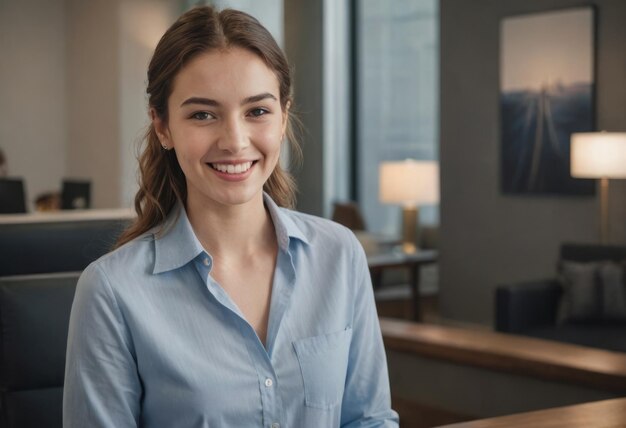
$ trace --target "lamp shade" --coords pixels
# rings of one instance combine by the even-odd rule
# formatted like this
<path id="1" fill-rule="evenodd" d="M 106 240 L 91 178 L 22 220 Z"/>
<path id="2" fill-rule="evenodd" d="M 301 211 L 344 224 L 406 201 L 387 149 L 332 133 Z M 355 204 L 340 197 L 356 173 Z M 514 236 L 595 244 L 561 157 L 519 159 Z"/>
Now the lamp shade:
<path id="1" fill-rule="evenodd" d="M 626 133 L 596 132 L 598 133 L 573 133 L 571 139 L 571 148 L 570 152 L 571 160 L 571 176 L 579 178 L 626 178 Z"/>
<path id="2" fill-rule="evenodd" d="M 434 204 L 439 202 L 439 169 L 438 162 L 432 161 L 424 161 L 407 160 L 396 162 L 383 162 L 380 166 L 380 190 L 379 197 L 382 203 L 395 203 L 407 206 L 415 206 L 423 204 Z"/>

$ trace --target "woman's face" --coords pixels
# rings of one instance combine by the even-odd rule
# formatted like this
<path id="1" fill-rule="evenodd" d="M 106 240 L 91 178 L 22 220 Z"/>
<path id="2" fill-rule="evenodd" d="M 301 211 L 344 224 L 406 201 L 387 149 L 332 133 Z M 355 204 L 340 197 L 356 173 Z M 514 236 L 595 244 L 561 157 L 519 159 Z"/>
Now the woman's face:
<path id="1" fill-rule="evenodd" d="M 279 82 L 274 72 L 256 55 L 242 48 L 231 48 L 227 50 L 216 50 L 201 54 L 188 63 L 175 77 L 171 96 L 168 101 L 168 122 L 163 122 L 153 113 L 153 122 L 161 143 L 173 148 L 186 179 L 188 196 L 187 205 L 240 205 L 262 197 L 262 188 L 278 162 L 282 138 L 285 130 L 287 114 L 281 107 L 279 95 Z"/>

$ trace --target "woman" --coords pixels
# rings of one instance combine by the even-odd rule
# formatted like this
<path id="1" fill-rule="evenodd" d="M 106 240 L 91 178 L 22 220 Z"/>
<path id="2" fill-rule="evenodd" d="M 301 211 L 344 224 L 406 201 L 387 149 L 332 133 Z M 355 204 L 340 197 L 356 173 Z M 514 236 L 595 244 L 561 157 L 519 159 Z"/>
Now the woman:
<path id="1" fill-rule="evenodd" d="M 203 7 L 188 11 L 167 31 L 158 44 L 148 70 L 148 94 L 152 122 L 140 160 L 141 184 L 135 203 L 138 221 L 121 237 L 118 248 L 89 266 L 80 278 L 71 315 L 64 394 L 64 427 L 270 427 L 397 426 L 397 415 L 391 410 L 385 358 L 365 256 L 351 232 L 328 221 L 288 210 L 294 199 L 294 182 L 278 163 L 282 140 L 290 134 L 289 115 L 291 81 L 287 62 L 270 34 L 255 19 L 241 12 Z"/>

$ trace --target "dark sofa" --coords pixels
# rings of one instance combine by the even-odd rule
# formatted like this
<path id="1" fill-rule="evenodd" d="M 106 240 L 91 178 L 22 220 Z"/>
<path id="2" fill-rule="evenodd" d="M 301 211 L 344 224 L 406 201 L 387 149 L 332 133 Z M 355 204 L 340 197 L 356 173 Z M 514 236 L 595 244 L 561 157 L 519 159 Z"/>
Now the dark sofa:
<path id="1" fill-rule="evenodd" d="M 626 352 L 626 322 L 617 320 L 612 321 L 604 320 L 568 320 L 563 321 L 559 320 L 559 308 L 563 294 L 563 287 L 555 275 L 555 278 L 538 280 L 497 286 L 495 296 L 495 327 L 497 331 L 523 335 L 622 352 Z M 626 247 L 615 246 L 573 244 L 563 244 L 560 251 L 560 260 L 578 262 L 610 261 L 619 262 L 626 260 Z"/>

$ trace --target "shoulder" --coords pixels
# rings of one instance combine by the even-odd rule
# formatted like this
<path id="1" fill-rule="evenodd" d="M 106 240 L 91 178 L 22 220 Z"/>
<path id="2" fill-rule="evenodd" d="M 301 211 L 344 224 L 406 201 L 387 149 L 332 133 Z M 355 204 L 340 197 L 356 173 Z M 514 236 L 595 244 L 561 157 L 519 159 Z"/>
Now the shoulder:
<path id="1" fill-rule="evenodd" d="M 138 276 L 152 271 L 154 264 L 154 235 L 151 233 L 147 233 L 134 239 L 104 255 L 90 264 L 82 273 L 80 283 L 84 283 L 97 284 L 102 282 L 112 284 L 127 283 Z"/>

